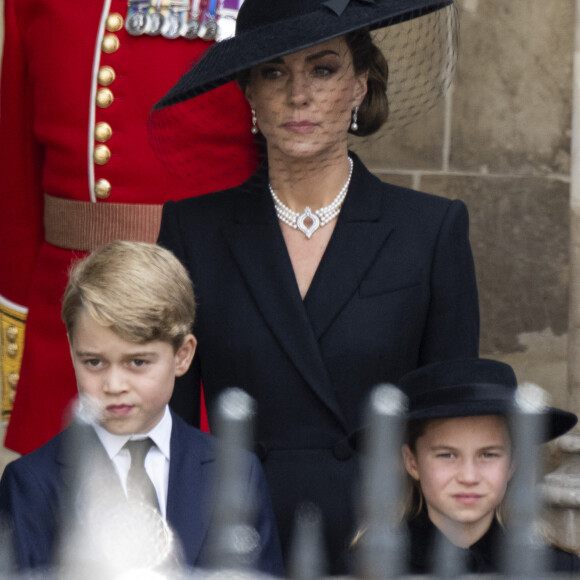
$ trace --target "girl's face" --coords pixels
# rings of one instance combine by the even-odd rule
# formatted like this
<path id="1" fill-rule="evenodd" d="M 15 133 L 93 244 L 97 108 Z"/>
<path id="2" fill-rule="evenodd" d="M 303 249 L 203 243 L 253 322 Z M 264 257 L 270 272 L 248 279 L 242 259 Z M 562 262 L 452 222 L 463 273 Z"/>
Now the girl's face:
<path id="1" fill-rule="evenodd" d="M 353 108 L 362 102 L 367 90 L 367 73 L 356 75 L 351 54 L 345 39 L 340 37 L 257 66 L 251 69 L 246 95 L 256 114 L 260 129 L 267 141 L 269 156 L 276 152 L 292 157 L 308 157 L 324 151 L 346 148 L 347 134 Z"/>
<path id="2" fill-rule="evenodd" d="M 498 415 L 486 415 L 434 420 L 428 423 L 424 433 L 417 440 L 414 452 L 406 444 L 403 448 L 403 459 L 408 473 L 420 484 L 430 519 L 451 541 L 466 548 L 485 534 L 493 519 L 496 508 L 504 497 L 507 485 L 513 473 L 509 435 L 505 418 Z"/>

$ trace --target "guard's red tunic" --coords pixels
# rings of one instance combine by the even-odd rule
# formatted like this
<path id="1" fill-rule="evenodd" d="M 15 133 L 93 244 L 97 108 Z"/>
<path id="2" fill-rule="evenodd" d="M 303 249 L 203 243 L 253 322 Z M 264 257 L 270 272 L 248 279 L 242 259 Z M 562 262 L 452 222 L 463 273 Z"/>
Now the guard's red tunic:
<path id="1" fill-rule="evenodd" d="M 4 417 L 9 416 L 12 396 L 16 394 L 5 445 L 23 454 L 43 444 L 63 427 L 64 411 L 77 391 L 63 323 L 60 319 L 60 303 L 71 261 L 89 247 L 75 248 L 76 238 L 89 244 L 103 241 L 103 226 L 113 237 L 155 239 L 161 204 L 168 199 L 178 199 L 240 184 L 256 169 L 257 158 L 250 125 L 250 109 L 238 88 L 233 83 L 182 107 L 181 112 L 189 116 L 186 147 L 195 161 L 189 177 L 179 182 L 159 161 L 148 144 L 147 123 L 151 107 L 175 82 L 191 62 L 210 44 L 204 40 L 168 39 L 158 36 L 130 36 L 122 25 L 127 13 L 127 0 L 5 0 L 5 35 L 0 102 L 0 233 L 0 318 L 2 322 L 3 403 Z M 26 313 L 26 336 L 20 376 L 18 381 L 19 342 Z"/>

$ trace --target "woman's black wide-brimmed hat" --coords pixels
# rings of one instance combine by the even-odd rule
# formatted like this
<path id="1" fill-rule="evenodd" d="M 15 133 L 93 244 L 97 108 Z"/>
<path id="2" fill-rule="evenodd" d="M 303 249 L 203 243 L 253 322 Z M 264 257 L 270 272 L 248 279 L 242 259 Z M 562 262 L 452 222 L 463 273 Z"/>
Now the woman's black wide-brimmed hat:
<path id="1" fill-rule="evenodd" d="M 453 0 L 245 0 L 238 14 L 235 36 L 213 45 L 192 66 L 166 95 L 153 108 L 159 110 L 195 97 L 235 79 L 239 73 L 259 64 L 284 56 L 362 28 L 373 30 L 409 21 L 453 6 Z M 454 49 L 450 49 L 452 53 L 450 60 L 454 58 Z"/>
<path id="2" fill-rule="evenodd" d="M 436 362 L 417 369 L 402 377 L 398 385 L 408 399 L 408 408 L 407 417 L 409 421 L 424 419 L 434 419 L 499 414 L 509 416 L 515 409 L 517 382 L 513 369 L 505 363 L 487 359 L 462 359 Z M 546 430 L 544 440 L 554 439 L 565 433 L 575 426 L 578 419 L 575 414 L 557 408 L 545 406 L 540 410 L 546 417 Z"/>

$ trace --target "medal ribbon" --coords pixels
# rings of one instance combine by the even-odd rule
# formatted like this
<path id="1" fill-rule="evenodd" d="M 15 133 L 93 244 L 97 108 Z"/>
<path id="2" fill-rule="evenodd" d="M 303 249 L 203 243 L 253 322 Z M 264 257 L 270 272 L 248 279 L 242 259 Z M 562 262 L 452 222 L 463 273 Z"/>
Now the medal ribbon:
<path id="1" fill-rule="evenodd" d="M 202 1 L 203 0 L 192 0 L 191 5 L 190 14 L 192 18 L 197 19 L 198 19 L 201 13 L 202 9 L 201 5 Z"/>
<path id="2" fill-rule="evenodd" d="M 238 11 L 243 3 L 244 0 L 222 0 L 222 8 L 225 9 Z"/>

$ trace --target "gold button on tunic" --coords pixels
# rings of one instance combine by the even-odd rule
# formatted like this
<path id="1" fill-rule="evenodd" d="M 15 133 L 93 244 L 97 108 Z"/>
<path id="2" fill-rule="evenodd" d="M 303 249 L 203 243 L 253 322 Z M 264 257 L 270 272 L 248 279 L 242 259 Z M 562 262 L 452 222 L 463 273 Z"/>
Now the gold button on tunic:
<path id="1" fill-rule="evenodd" d="M 112 84 L 115 80 L 116 76 L 115 70 L 111 67 L 107 65 L 100 67 L 98 74 L 98 78 L 97 79 L 100 85 L 104 86 L 108 86 Z"/>
<path id="2" fill-rule="evenodd" d="M 124 20 L 120 13 L 112 13 L 107 17 L 106 24 L 106 29 L 110 32 L 117 32 L 122 29 L 124 24 Z"/>
<path id="3" fill-rule="evenodd" d="M 106 34 L 103 38 L 101 45 L 102 51 L 107 54 L 111 54 L 115 52 L 119 49 L 120 43 L 118 37 L 114 34 Z"/>
<path id="4" fill-rule="evenodd" d="M 111 152 L 109 148 L 105 145 L 99 145 L 94 149 L 93 158 L 95 163 L 99 165 L 104 165 L 108 163 L 111 157 Z"/>
<path id="5" fill-rule="evenodd" d="M 97 198 L 102 199 L 106 199 L 110 196 L 112 188 L 110 182 L 105 179 L 99 179 L 95 184 L 94 190 Z"/>
<path id="6" fill-rule="evenodd" d="M 95 133 L 94 131 L 95 140 L 101 143 L 107 142 L 112 136 L 113 132 L 111 127 L 108 123 L 104 122 L 98 122 L 95 127 Z"/>
<path id="7" fill-rule="evenodd" d="M 113 104 L 114 98 L 113 94 L 111 90 L 106 88 L 102 88 L 97 92 L 96 101 L 98 107 L 103 108 L 107 108 Z"/>

